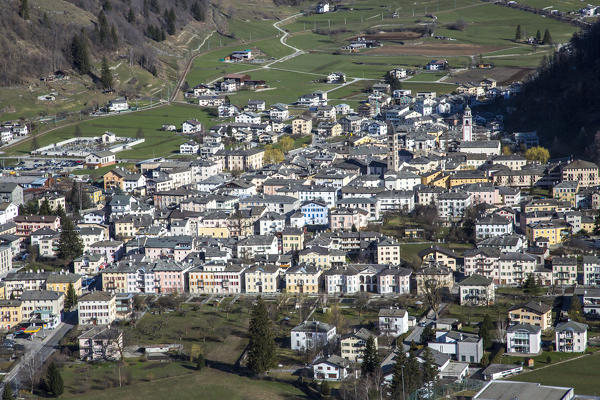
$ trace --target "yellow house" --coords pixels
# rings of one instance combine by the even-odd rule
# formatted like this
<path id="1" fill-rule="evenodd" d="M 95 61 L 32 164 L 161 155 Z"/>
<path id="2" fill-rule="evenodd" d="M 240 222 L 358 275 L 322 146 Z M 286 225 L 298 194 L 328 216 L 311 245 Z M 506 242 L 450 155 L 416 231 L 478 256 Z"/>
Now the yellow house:
<path id="1" fill-rule="evenodd" d="M 115 169 L 108 172 L 103 176 L 104 188 L 106 190 L 117 188 L 124 189 L 124 178 L 126 174 L 125 171 Z"/>
<path id="2" fill-rule="evenodd" d="M 300 293 L 311 294 L 318 294 L 319 290 L 319 279 L 323 271 L 313 266 L 299 265 L 298 266 L 287 269 L 285 274 L 286 290 L 287 293 L 302 294 Z"/>
<path id="3" fill-rule="evenodd" d="M 215 280 L 215 275 L 213 271 L 207 271 L 200 269 L 194 269 L 190 271 L 188 276 L 189 288 L 189 292 L 192 294 L 196 294 L 207 293 L 209 292 L 208 288 L 214 284 Z"/>
<path id="4" fill-rule="evenodd" d="M 593 232 L 595 224 L 594 218 L 586 216 L 582 216 L 581 222 L 580 226 L 581 230 L 584 230 L 589 233 Z"/>
<path id="5" fill-rule="evenodd" d="M 565 223 L 558 221 L 552 221 L 550 222 L 538 222 L 526 225 L 526 234 L 531 244 L 534 243 L 539 239 L 543 238 L 547 239 L 548 245 L 553 246 L 560 244 L 569 232 L 569 228 Z"/>
<path id="6" fill-rule="evenodd" d="M 364 328 L 362 328 L 356 332 L 346 335 L 341 340 L 341 356 L 349 361 L 361 363 L 363 361 L 363 357 L 366 347 L 367 340 L 371 337 L 374 339 L 375 349 L 378 348 L 377 336 Z"/>
<path id="7" fill-rule="evenodd" d="M 209 236 L 215 238 L 229 238 L 230 236 L 230 232 L 228 228 L 226 227 L 198 227 L 198 236 Z"/>
<path id="8" fill-rule="evenodd" d="M 553 187 L 553 198 L 557 200 L 562 201 L 568 202 L 571 206 L 576 207 L 576 195 L 579 190 L 579 181 L 563 181 Z"/>
<path id="9" fill-rule="evenodd" d="M 519 324 L 517 323 L 528 324 L 538 326 L 543 330 L 545 330 L 552 327 L 552 306 L 539 302 L 531 301 L 531 302 L 513 307 L 514 308 L 509 309 L 508 314 L 509 323 Z"/>
<path id="10" fill-rule="evenodd" d="M 475 171 L 459 171 L 450 176 L 448 182 L 448 189 L 453 187 L 462 185 L 480 183 L 484 183 L 489 181 L 487 177 L 483 174 Z"/>
<path id="11" fill-rule="evenodd" d="M 6 299 L 5 283 L 3 282 L 1 282 L 0 285 L 0 300 L 5 299 Z"/>
<path id="12" fill-rule="evenodd" d="M 535 199 L 531 201 L 524 206 L 522 211 L 525 213 L 528 213 L 536 211 L 558 211 L 563 208 L 566 207 L 570 208 L 570 204 L 565 203 L 559 201 L 555 199 L 547 198 L 549 199 Z"/>
<path id="13" fill-rule="evenodd" d="M 19 324 L 22 320 L 22 302 L 19 300 L 0 300 L 0 329 L 5 330 L 9 330 L 13 328 Z"/>
<path id="14" fill-rule="evenodd" d="M 421 177 L 421 183 L 424 185 L 429 185 L 443 172 L 440 170 L 435 170 L 433 171 L 427 172 L 422 174 Z"/>
<path id="15" fill-rule="evenodd" d="M 296 228 L 287 228 L 282 231 L 282 249 L 284 254 L 290 251 L 301 251 L 304 247 L 304 234 L 303 230 Z"/>
<path id="16" fill-rule="evenodd" d="M 451 250 L 440 246 L 434 245 L 429 248 L 419 251 L 418 256 L 420 257 L 423 264 L 426 264 L 433 261 L 454 271 L 458 270 L 457 269 L 457 263 L 459 256 Z"/>
<path id="17" fill-rule="evenodd" d="M 295 135 L 300 135 L 304 136 L 310 134 L 312 130 L 312 119 L 303 117 L 300 117 L 292 121 L 292 133 Z"/>
<path id="18" fill-rule="evenodd" d="M 346 253 L 338 250 L 332 250 L 318 246 L 314 246 L 300 251 L 299 256 L 299 263 L 302 264 L 313 265 L 322 269 L 328 269 L 335 265 L 339 265 L 345 263 Z"/>
<path id="19" fill-rule="evenodd" d="M 259 265 L 249 268 L 246 272 L 244 276 L 245 281 L 246 293 L 250 294 L 265 293 L 277 293 L 279 288 L 279 278 L 281 270 L 278 266 L 269 264 L 267 265 Z"/>
<path id="20" fill-rule="evenodd" d="M 105 197 L 101 188 L 96 187 L 91 185 L 85 185 L 83 186 L 82 187 L 82 193 L 88 196 L 88 197 L 93 204 L 96 205 L 104 204 L 105 200 Z"/>
<path id="21" fill-rule="evenodd" d="M 49 275 L 46 281 L 46 289 L 52 291 L 60 292 L 64 293 L 66 298 L 67 295 L 69 284 L 72 284 L 78 297 L 82 295 L 82 279 L 81 275 L 77 274 L 69 273 L 64 273 L 53 273 Z"/>
<path id="22" fill-rule="evenodd" d="M 449 181 L 450 175 L 445 173 L 443 174 L 437 175 L 435 179 L 430 182 L 430 186 L 435 186 L 443 188 L 447 188 L 449 184 Z"/>

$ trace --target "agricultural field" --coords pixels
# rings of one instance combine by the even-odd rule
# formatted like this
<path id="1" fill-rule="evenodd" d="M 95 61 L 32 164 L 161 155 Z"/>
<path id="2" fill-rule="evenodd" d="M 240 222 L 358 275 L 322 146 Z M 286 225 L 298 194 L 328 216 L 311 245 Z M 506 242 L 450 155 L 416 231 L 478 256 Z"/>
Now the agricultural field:
<path id="1" fill-rule="evenodd" d="M 79 125 L 83 136 L 99 136 L 107 130 L 113 132 L 118 136 L 136 137 L 138 129 L 142 129 L 145 137 L 145 143 L 136 146 L 131 150 L 117 153 L 117 158 L 124 159 L 143 159 L 158 156 L 168 156 L 177 152 L 180 144 L 186 141 L 185 137 L 169 132 L 160 131 L 161 126 L 168 123 L 180 126 L 183 121 L 194 118 L 210 126 L 212 122 L 211 117 L 208 112 L 196 106 L 178 104 L 174 105 L 163 106 L 143 111 L 97 118 L 79 123 L 58 128 L 37 138 L 40 147 L 73 137 L 76 125 Z M 7 155 L 21 155 L 28 154 L 31 148 L 31 138 L 10 148 L 3 149 Z"/>
<path id="2" fill-rule="evenodd" d="M 597 372 L 600 367 L 600 354 L 597 353 L 592 355 L 587 355 L 577 359 L 560 363 L 554 363 L 544 368 L 539 368 L 530 372 L 519 374 L 509 380 L 532 382 L 538 382 L 545 385 L 569 387 L 573 387 L 578 395 L 600 395 L 600 383 L 597 377 Z"/>

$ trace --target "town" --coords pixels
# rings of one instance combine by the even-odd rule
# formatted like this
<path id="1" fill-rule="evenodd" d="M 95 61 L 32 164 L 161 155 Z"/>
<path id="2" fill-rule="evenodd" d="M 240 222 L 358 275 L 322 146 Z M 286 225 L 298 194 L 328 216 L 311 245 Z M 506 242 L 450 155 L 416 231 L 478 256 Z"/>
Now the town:
<path id="1" fill-rule="evenodd" d="M 109 82 L 101 101 L 73 119 L 4 118 L 0 125 L 0 364 L 4 400 L 55 397 L 67 399 L 144 398 L 321 399 L 471 399 L 475 400 L 598 399 L 597 369 L 600 363 L 600 141 L 597 133 L 585 152 L 564 155 L 542 130 L 514 128 L 505 118 L 526 111 L 505 106 L 531 87 L 531 79 L 545 70 L 502 65 L 503 51 L 529 55 L 543 51 L 546 69 L 577 52 L 556 23 L 587 27 L 600 6 L 537 9 L 511 1 L 483 5 L 548 18 L 550 27 L 527 33 L 523 19 L 510 26 L 512 47 L 470 57 L 465 68 L 452 53 L 422 55 L 409 61 L 383 53 L 393 46 L 426 46 L 463 40 L 464 20 L 450 21 L 444 31 L 433 34 L 440 5 L 424 8 L 423 22 L 404 30 L 342 30 L 343 39 L 329 38 L 332 55 L 305 47 L 288 23 L 312 41 L 325 24 L 364 23 L 371 11 L 338 2 L 322 1 L 270 24 L 279 51 L 250 40 L 237 42 L 217 29 L 208 35 L 165 100 L 112 90 L 119 72 L 103 60 L 101 80 Z M 410 11 L 382 5 L 372 23 L 409 17 Z M 41 79 L 46 85 L 72 85 L 74 71 L 63 69 Z M 230 45 L 211 50 L 202 48 L 214 33 Z M 37 97 L 37 102 L 55 103 L 65 90 Z M 318 73 L 301 69 L 325 59 Z M 460 13 L 455 2 L 439 12 Z M 564 138 L 565 148 L 582 137 Z"/>

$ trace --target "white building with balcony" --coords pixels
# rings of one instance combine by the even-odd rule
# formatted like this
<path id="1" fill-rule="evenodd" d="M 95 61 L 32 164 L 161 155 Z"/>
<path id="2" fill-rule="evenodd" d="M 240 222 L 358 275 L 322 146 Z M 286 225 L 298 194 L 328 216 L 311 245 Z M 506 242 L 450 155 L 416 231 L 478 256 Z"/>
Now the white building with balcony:
<path id="1" fill-rule="evenodd" d="M 506 349 L 507 353 L 534 354 L 540 353 L 541 349 L 541 327 L 527 324 L 517 324 L 507 328 L 506 339 Z"/>
<path id="2" fill-rule="evenodd" d="M 557 325 L 555 329 L 555 351 L 560 352 L 585 352 L 587 345 L 587 332 L 588 326 L 585 324 L 572 321 L 568 321 Z"/>

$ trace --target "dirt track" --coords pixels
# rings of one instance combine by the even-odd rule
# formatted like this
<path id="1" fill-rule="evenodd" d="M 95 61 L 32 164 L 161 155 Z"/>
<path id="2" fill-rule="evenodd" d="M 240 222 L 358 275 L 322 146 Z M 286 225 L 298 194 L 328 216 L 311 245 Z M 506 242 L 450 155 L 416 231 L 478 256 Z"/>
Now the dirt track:
<path id="1" fill-rule="evenodd" d="M 470 56 L 502 49 L 505 47 L 499 46 L 484 46 L 467 44 L 453 43 L 413 43 L 405 45 L 386 45 L 382 47 L 372 49 L 364 52 L 364 54 L 379 55 L 414 55 L 437 56 Z"/>

